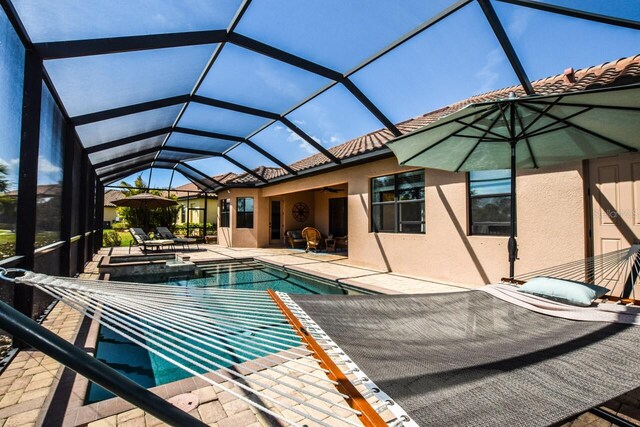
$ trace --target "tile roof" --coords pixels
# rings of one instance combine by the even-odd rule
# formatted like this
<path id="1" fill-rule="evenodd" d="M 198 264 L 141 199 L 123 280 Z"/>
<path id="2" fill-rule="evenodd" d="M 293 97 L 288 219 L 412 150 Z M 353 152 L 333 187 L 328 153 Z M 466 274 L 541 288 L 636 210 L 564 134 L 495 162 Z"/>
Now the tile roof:
<path id="1" fill-rule="evenodd" d="M 212 179 L 221 183 L 224 184 L 232 180 L 238 176 L 238 174 L 231 172 L 226 173 L 213 176 Z M 200 192 L 202 191 L 197 185 L 192 182 L 176 187 L 173 191 L 187 191 Z"/>
<path id="2" fill-rule="evenodd" d="M 532 82 L 533 90 L 539 95 L 548 95 L 566 92 L 574 92 L 605 87 L 618 86 L 640 82 L 640 55 L 633 56 L 575 71 L 571 68 L 560 74 Z M 507 98 L 512 91 L 517 96 L 526 96 L 524 89 L 519 85 L 497 90 L 474 96 L 450 105 L 411 119 L 396 124 L 397 128 L 404 134 L 423 127 L 472 103 L 491 101 Z M 394 138 L 393 134 L 387 129 L 381 129 L 343 143 L 328 149 L 334 155 L 341 160 L 382 149 L 386 143 Z M 295 171 L 301 171 L 331 162 L 324 154 L 318 153 L 288 165 Z M 269 168 L 262 166 L 253 170 L 266 179 L 271 179 L 289 174 L 283 168 Z M 237 184 L 245 184 L 259 182 L 252 174 L 245 173 L 227 182 Z"/>
<path id="3" fill-rule="evenodd" d="M 107 190 L 104 194 L 104 207 L 117 207 L 111 202 L 118 200 L 119 200 L 125 197 L 124 193 L 118 190 Z"/>
<path id="4" fill-rule="evenodd" d="M 267 180 L 268 180 L 281 176 L 289 174 L 287 171 L 281 168 L 260 166 L 253 170 L 253 172 Z M 248 173 L 245 173 L 230 181 L 235 184 L 243 184 L 256 182 L 258 180 L 254 176 Z"/>

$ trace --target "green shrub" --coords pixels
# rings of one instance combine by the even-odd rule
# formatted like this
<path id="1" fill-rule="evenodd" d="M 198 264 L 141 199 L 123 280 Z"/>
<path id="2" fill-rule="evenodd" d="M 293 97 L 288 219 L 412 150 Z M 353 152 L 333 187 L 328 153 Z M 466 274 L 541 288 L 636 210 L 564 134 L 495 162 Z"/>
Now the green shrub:
<path id="1" fill-rule="evenodd" d="M 203 224 L 201 223 L 189 223 L 189 234 L 193 236 L 201 236 L 202 232 Z M 174 234 L 186 235 L 187 229 L 187 223 L 182 223 L 180 224 L 174 224 L 173 229 Z M 217 230 L 217 226 L 211 223 L 206 223 L 206 235 L 216 234 Z"/>
<path id="2" fill-rule="evenodd" d="M 118 232 L 114 231 L 104 231 L 103 234 L 103 246 L 106 247 L 114 247 L 121 246 L 121 240 L 119 235 Z"/>
<path id="3" fill-rule="evenodd" d="M 57 231 L 48 231 L 44 230 L 42 231 L 37 231 L 35 238 L 35 247 L 40 248 L 60 241 L 60 233 Z"/>
<path id="4" fill-rule="evenodd" d="M 118 231 L 123 231 L 128 229 L 127 224 L 124 222 L 118 222 L 112 224 L 112 229 Z"/>
<path id="5" fill-rule="evenodd" d="M 15 249 L 15 241 L 11 241 L 13 242 L 4 242 L 0 243 L 0 259 L 3 259 L 14 256 L 16 254 Z"/>

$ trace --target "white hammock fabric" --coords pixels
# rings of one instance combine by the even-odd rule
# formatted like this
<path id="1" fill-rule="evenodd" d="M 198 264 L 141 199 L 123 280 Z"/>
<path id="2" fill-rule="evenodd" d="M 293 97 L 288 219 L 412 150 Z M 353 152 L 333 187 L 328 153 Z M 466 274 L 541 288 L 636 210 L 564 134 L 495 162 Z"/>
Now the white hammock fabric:
<path id="1" fill-rule="evenodd" d="M 16 282 L 32 286 L 63 302 L 157 356 L 177 367 L 271 416 L 289 425 L 297 426 L 304 421 L 295 422 L 270 409 L 266 404 L 292 412 L 322 426 L 345 425 L 362 425 L 353 421 L 353 414 L 360 415 L 360 411 L 350 407 L 346 402 L 336 404 L 336 397 L 349 398 L 334 387 L 337 383 L 326 376 L 327 370 L 320 367 L 312 352 L 305 349 L 295 331 L 267 293 L 260 291 L 241 291 L 210 288 L 61 278 L 28 272 L 23 276 L 16 278 Z M 309 376 L 309 368 L 325 372 L 311 381 L 296 375 L 295 381 L 287 381 L 291 376 L 288 370 Z M 365 396 L 379 413 L 387 409 L 387 404 L 379 401 L 375 393 L 369 392 Z M 286 368 L 265 364 L 256 359 L 263 355 L 282 363 L 289 362 Z M 231 366 L 237 364 L 250 361 L 260 369 L 244 368 L 249 374 L 240 373 Z M 287 404 L 259 390 L 268 389 L 296 404 Z M 394 426 L 413 425 L 398 418 L 389 423 Z M 327 407 L 337 407 L 348 416 L 341 416 Z M 241 393 L 221 384 L 228 383 L 241 389 Z M 323 415 L 322 419 L 311 415 L 315 411 Z M 310 399 L 326 404 L 313 404 Z M 302 387 L 295 386 L 297 382 L 304 383 Z M 313 411 L 305 411 L 298 408 L 308 408 Z"/>
<path id="2" fill-rule="evenodd" d="M 535 277 L 546 276 L 566 280 L 571 280 L 595 284 L 610 289 L 608 296 L 621 297 L 627 284 L 631 289 L 631 298 L 636 299 L 634 285 L 640 275 L 640 244 L 635 244 L 630 247 L 607 253 L 554 266 L 518 275 L 514 278 L 525 282 Z"/>

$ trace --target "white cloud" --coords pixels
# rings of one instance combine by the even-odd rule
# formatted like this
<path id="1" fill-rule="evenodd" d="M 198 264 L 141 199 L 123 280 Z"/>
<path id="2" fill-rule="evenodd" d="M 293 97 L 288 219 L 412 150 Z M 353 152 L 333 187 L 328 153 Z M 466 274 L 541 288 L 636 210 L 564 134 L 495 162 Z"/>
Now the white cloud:
<path id="1" fill-rule="evenodd" d="M 6 159 L 0 158 L 0 164 L 4 165 L 5 166 L 9 169 L 10 169 L 18 165 L 19 165 L 19 158 L 10 159 L 9 161 L 4 160 Z"/>
<path id="2" fill-rule="evenodd" d="M 331 145 L 333 145 L 337 144 L 340 140 L 340 139 L 337 135 L 333 135 L 330 137 L 330 141 Z"/>
<path id="3" fill-rule="evenodd" d="M 303 97 L 305 94 L 301 92 L 300 88 L 295 85 L 291 80 L 287 79 L 285 75 L 281 75 L 273 71 L 263 64 L 259 64 L 256 70 L 256 76 L 268 87 L 272 88 L 274 92 L 290 98 L 295 99 Z"/>
<path id="4" fill-rule="evenodd" d="M 481 86 L 478 88 L 477 93 L 482 93 L 496 89 L 497 82 L 500 76 L 499 70 L 503 65 L 505 59 L 501 49 L 500 48 L 496 48 L 487 53 L 486 57 L 486 61 L 483 67 L 478 70 L 475 75 L 476 79 L 481 82 Z"/>
<path id="5" fill-rule="evenodd" d="M 528 27 L 532 17 L 532 12 L 523 8 L 517 8 L 513 13 L 510 21 L 507 27 L 508 33 L 512 39 L 519 39 L 526 31 Z"/>
<path id="6" fill-rule="evenodd" d="M 299 147 L 308 153 L 313 154 L 317 153 L 317 150 L 311 145 L 290 129 L 287 129 L 287 141 L 297 143 Z M 316 142 L 320 142 L 318 138 L 311 136 Z"/>
<path id="7" fill-rule="evenodd" d="M 62 169 L 58 166 L 54 165 L 47 159 L 42 156 L 39 156 L 38 165 L 38 171 L 44 173 L 57 173 L 61 171 Z"/>

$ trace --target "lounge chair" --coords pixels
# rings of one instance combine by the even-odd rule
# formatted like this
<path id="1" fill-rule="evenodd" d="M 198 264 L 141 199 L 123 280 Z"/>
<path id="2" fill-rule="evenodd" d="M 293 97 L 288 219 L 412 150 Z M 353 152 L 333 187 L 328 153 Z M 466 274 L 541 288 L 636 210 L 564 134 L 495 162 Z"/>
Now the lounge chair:
<path id="1" fill-rule="evenodd" d="M 189 249 L 189 245 L 195 243 L 198 250 L 199 250 L 198 240 L 195 238 L 188 238 L 190 237 L 183 238 L 179 238 L 173 235 L 171 231 L 166 227 L 157 227 L 156 231 L 159 236 L 163 239 L 171 240 L 176 244 L 181 244 L 183 249 L 185 248 L 185 244 Z"/>
<path id="2" fill-rule="evenodd" d="M 160 250 L 164 247 L 169 247 L 173 248 L 175 244 L 173 240 L 165 239 L 152 239 L 140 228 L 130 228 L 129 231 L 133 238 L 129 246 L 129 254 L 131 251 L 131 247 L 134 243 L 141 247 L 143 252 L 146 252 L 150 249 Z"/>
<path id="3" fill-rule="evenodd" d="M 306 242 L 306 246 L 305 253 L 312 249 L 316 252 L 319 248 L 321 244 L 322 240 L 320 231 L 313 227 L 307 227 L 302 230 L 302 235 Z"/>

